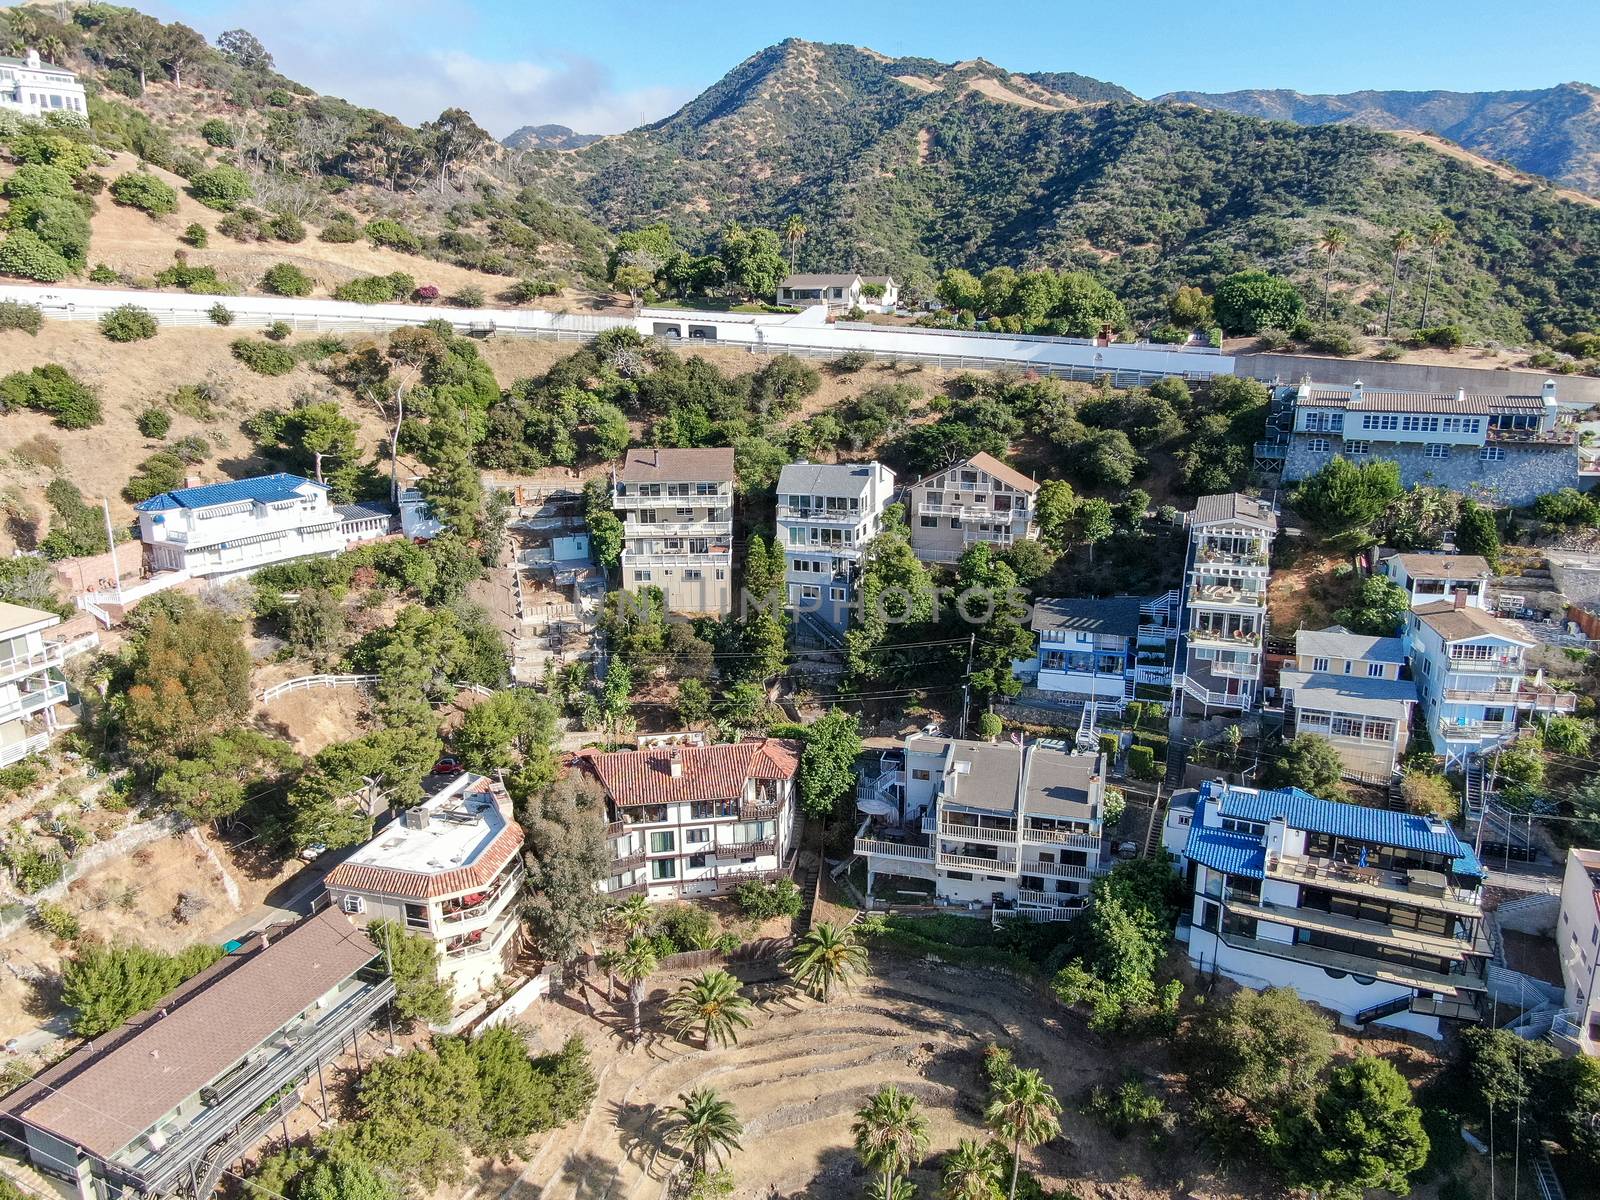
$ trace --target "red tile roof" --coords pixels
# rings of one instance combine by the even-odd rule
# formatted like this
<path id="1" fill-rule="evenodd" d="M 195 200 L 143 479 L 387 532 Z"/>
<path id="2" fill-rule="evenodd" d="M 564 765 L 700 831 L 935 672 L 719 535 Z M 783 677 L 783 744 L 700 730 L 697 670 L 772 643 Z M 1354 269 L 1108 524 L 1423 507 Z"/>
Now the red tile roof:
<path id="1" fill-rule="evenodd" d="M 768 738 L 699 747 L 683 746 L 576 756 L 599 781 L 616 804 L 626 806 L 734 799 L 742 796 L 747 780 L 785 780 L 794 778 L 799 766 L 799 744 L 789 741 Z M 682 773 L 673 777 L 671 767 L 674 755 L 682 761 Z"/>
<path id="2" fill-rule="evenodd" d="M 521 826 L 509 821 L 471 866 L 439 872 L 417 871 L 350 862 L 341 863 L 328 873 L 324 882 L 329 890 L 357 891 L 414 900 L 437 898 L 487 886 L 520 850 L 524 840 Z"/>

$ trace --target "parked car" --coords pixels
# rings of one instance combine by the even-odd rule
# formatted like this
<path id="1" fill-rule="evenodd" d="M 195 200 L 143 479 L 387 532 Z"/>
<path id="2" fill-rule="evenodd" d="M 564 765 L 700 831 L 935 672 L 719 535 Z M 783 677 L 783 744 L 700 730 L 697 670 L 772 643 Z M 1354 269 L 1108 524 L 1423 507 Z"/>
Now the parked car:
<path id="1" fill-rule="evenodd" d="M 451 776 L 463 773 L 465 769 L 464 765 L 458 757 L 450 755 L 439 758 L 432 768 L 432 774 L 442 776 Z"/>

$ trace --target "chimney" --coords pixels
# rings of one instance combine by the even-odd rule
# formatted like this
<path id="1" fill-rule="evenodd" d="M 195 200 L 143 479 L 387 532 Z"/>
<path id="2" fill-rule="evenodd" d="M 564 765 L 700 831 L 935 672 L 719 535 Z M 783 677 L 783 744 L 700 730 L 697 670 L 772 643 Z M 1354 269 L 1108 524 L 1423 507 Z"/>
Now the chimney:
<path id="1" fill-rule="evenodd" d="M 678 751 L 674 750 L 669 754 L 669 774 L 671 778 L 678 779 L 682 778 L 684 767 L 681 755 Z"/>
<path id="2" fill-rule="evenodd" d="M 1361 380 L 1357 379 L 1353 384 L 1351 388 L 1351 400 L 1355 402 L 1361 401 L 1363 397 L 1363 384 Z"/>
<path id="3" fill-rule="evenodd" d="M 1468 593 L 1466 589 L 1458 587 L 1453 592 L 1454 609 L 1459 611 L 1467 608 L 1468 604 Z"/>
<path id="4" fill-rule="evenodd" d="M 652 453 L 652 463 L 653 467 L 658 468 L 660 467 L 660 452 L 659 448 L 653 448 Z"/>
<path id="5" fill-rule="evenodd" d="M 1542 385 L 1541 394 L 1541 399 L 1547 404 L 1556 402 L 1556 397 L 1557 385 L 1555 380 L 1551 379 L 1546 379 Z"/>
<path id="6" fill-rule="evenodd" d="M 40 54 L 36 48 L 28 48 L 25 57 L 26 66 L 31 69 L 38 69 L 42 66 Z"/>
<path id="7" fill-rule="evenodd" d="M 183 487 L 187 489 L 190 488 L 196 488 L 202 486 L 202 480 L 200 476 L 196 474 L 185 475 Z"/>
<path id="8" fill-rule="evenodd" d="M 1460 403 L 1465 403 L 1466 395 L 1464 388 L 1458 388 L 1456 395 L 1456 400 Z"/>

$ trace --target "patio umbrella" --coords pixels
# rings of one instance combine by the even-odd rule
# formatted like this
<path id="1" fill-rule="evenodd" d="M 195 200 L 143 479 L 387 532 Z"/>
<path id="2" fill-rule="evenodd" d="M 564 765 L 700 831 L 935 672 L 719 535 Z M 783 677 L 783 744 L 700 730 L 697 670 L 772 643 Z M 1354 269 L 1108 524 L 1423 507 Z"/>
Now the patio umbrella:
<path id="1" fill-rule="evenodd" d="M 1360 851 L 1359 856 L 1358 863 L 1360 867 L 1365 868 L 1368 866 L 1368 853 L 1367 848 L 1363 846 Z"/>

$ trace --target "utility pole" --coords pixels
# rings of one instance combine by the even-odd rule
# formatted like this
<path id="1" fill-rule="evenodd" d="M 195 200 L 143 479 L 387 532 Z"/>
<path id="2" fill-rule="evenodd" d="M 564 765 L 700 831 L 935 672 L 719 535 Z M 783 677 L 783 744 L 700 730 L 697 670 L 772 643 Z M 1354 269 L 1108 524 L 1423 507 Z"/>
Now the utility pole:
<path id="1" fill-rule="evenodd" d="M 117 602 L 120 606 L 123 602 L 123 595 L 120 579 L 120 572 L 113 529 L 110 512 L 108 497 L 102 496 L 105 529 L 108 541 L 108 547 L 114 579 L 114 584 Z"/>
<path id="2" fill-rule="evenodd" d="M 962 708 L 958 725 L 958 738 L 965 739 L 967 726 L 967 717 L 970 700 L 972 666 L 975 650 L 975 632 L 969 635 L 969 645 L 964 675 Z"/>

